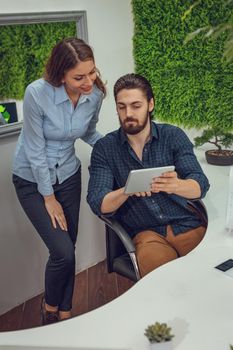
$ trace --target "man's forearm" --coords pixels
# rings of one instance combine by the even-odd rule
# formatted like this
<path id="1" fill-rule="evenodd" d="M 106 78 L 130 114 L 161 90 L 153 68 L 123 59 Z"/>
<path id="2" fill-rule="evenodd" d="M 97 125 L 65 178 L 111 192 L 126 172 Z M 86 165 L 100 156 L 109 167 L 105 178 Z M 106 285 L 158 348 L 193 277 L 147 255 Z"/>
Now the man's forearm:
<path id="1" fill-rule="evenodd" d="M 105 196 L 102 202 L 101 208 L 101 212 L 104 214 L 113 212 L 115 211 L 128 199 L 129 195 L 126 195 L 124 192 L 124 188 L 120 188 L 120 189 L 110 192 Z"/>
<path id="2" fill-rule="evenodd" d="M 184 180 L 180 179 L 178 181 L 178 185 L 176 191 L 174 191 L 174 193 L 185 198 L 190 199 L 200 198 L 201 196 L 201 191 L 200 186 L 197 181 L 196 181 L 192 179 L 188 179 Z"/>

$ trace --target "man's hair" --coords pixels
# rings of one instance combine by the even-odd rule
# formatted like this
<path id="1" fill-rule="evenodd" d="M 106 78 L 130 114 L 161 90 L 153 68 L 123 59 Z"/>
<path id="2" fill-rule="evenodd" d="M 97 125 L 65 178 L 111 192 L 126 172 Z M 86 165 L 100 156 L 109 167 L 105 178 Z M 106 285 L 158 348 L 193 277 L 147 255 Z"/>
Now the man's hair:
<path id="1" fill-rule="evenodd" d="M 120 91 L 124 89 L 129 89 L 127 90 L 134 89 L 140 89 L 143 93 L 147 99 L 148 102 L 153 98 L 154 101 L 154 96 L 152 88 L 150 82 L 144 77 L 138 74 L 132 73 L 123 76 L 119 78 L 116 82 L 114 86 L 114 95 L 115 101 L 117 100 L 117 96 Z M 151 113 L 150 111 L 150 118 L 152 119 L 152 111 Z"/>

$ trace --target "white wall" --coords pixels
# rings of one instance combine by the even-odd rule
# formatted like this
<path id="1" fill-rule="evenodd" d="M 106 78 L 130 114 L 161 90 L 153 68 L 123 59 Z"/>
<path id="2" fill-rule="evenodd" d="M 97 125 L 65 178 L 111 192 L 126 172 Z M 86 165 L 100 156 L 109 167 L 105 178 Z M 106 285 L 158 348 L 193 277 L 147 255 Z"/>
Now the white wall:
<path id="1" fill-rule="evenodd" d="M 113 86 L 117 78 L 126 73 L 133 72 L 134 68 L 132 54 L 132 41 L 133 27 L 130 0 L 21 0 L 14 0 L 8 1 L 0 0 L 1 13 L 15 13 L 87 10 L 89 44 L 93 47 L 97 66 L 101 72 L 103 80 L 107 82 L 108 95 L 103 104 L 98 129 L 104 134 L 118 127 L 118 123 L 112 93 Z M 0 219 L 1 224 L 0 233 L 0 314 L 5 312 L 35 295 L 43 291 L 43 280 L 44 268 L 47 255 L 46 249 L 41 242 L 32 226 L 28 221 L 18 203 L 11 181 L 11 164 L 16 140 L 14 136 L 0 139 L 0 162 L 1 166 L 0 173 L 1 204 Z M 77 152 L 82 161 L 83 188 L 80 219 L 79 235 L 77 245 L 77 270 L 82 270 L 104 259 L 105 257 L 104 230 L 103 224 L 91 213 L 85 201 L 88 177 L 87 167 L 89 163 L 90 147 L 82 142 L 77 142 Z"/>

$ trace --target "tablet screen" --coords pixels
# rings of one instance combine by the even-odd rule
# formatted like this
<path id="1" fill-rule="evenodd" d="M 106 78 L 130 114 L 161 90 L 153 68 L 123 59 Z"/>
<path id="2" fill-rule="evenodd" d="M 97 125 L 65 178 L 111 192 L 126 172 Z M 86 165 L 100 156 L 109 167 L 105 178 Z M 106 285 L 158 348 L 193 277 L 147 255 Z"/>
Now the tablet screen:
<path id="1" fill-rule="evenodd" d="M 125 187 L 124 193 L 127 194 L 139 192 L 145 192 L 150 191 L 151 187 L 152 178 L 161 176 L 164 173 L 170 171 L 174 171 L 175 167 L 173 166 L 164 166 L 166 167 L 149 168 L 133 170 L 129 173 Z"/>

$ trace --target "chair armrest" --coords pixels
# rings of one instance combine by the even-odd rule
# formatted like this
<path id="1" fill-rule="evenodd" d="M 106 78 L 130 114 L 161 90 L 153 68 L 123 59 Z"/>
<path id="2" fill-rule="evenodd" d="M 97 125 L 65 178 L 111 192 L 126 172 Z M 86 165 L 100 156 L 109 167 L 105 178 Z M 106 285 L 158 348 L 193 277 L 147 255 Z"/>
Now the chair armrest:
<path id="1" fill-rule="evenodd" d="M 188 203 L 189 206 L 191 207 L 198 213 L 202 220 L 205 225 L 207 226 L 208 222 L 208 216 L 206 208 L 202 200 L 189 200 Z"/>
<path id="2" fill-rule="evenodd" d="M 130 253 L 135 252 L 135 246 L 132 240 L 132 239 L 126 231 L 119 222 L 111 217 L 105 216 L 106 215 L 101 215 L 100 217 L 105 223 L 107 225 L 115 232 L 123 244 L 127 252 Z"/>

